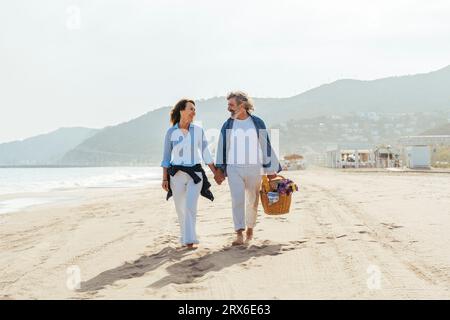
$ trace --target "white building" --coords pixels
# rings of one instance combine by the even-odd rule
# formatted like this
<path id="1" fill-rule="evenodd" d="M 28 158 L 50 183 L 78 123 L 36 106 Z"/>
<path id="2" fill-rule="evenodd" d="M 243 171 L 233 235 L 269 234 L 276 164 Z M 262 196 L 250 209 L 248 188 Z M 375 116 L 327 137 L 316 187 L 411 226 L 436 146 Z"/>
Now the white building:
<path id="1" fill-rule="evenodd" d="M 431 168 L 431 148 L 438 146 L 450 146 L 450 135 L 425 135 L 423 136 L 404 136 L 399 139 L 399 144 L 403 145 L 403 155 L 406 166 L 410 168 Z"/>
<path id="2" fill-rule="evenodd" d="M 430 148 L 427 144 L 423 146 L 409 146 L 405 147 L 406 167 L 413 169 L 427 169 L 431 168 L 431 159 Z"/>
<path id="3" fill-rule="evenodd" d="M 326 163 L 327 167 L 334 168 L 362 168 L 373 167 L 375 163 L 374 160 L 374 153 L 372 147 L 366 144 L 348 143 L 349 144 L 338 145 L 337 147 L 331 148 L 327 150 L 327 156 Z"/>

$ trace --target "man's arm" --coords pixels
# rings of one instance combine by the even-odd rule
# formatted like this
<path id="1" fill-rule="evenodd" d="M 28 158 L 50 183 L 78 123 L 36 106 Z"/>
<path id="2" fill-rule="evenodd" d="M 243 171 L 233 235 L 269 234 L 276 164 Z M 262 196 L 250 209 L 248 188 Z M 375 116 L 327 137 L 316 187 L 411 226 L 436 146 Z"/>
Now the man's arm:
<path id="1" fill-rule="evenodd" d="M 260 125 L 260 131 L 259 136 L 260 138 L 263 156 L 263 169 L 269 179 L 275 178 L 282 169 L 277 156 L 271 144 L 267 128 L 263 120 L 261 118 Z"/>
<path id="2" fill-rule="evenodd" d="M 226 136 L 226 123 L 228 122 L 225 122 L 222 127 L 220 132 L 218 144 L 216 151 L 216 167 L 222 172 L 223 178 L 225 177 L 226 159 L 226 155 L 224 150 L 226 147 L 226 140 L 225 142 Z"/>

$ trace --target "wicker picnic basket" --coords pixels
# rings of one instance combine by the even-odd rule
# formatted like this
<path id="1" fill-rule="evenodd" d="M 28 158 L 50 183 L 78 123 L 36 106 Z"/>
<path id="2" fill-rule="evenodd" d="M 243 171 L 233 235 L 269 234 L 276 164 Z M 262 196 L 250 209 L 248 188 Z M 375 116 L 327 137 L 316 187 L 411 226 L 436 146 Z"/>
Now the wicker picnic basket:
<path id="1" fill-rule="evenodd" d="M 261 203 L 262 203 L 265 213 L 269 215 L 280 215 L 289 213 L 292 197 L 292 193 L 288 195 L 284 194 L 279 194 L 279 200 L 272 204 L 270 204 L 268 194 L 269 191 L 274 189 L 274 184 L 276 184 L 277 180 L 281 180 L 285 177 L 279 176 L 275 179 L 269 181 L 266 176 L 263 176 L 263 179 L 260 192 Z"/>

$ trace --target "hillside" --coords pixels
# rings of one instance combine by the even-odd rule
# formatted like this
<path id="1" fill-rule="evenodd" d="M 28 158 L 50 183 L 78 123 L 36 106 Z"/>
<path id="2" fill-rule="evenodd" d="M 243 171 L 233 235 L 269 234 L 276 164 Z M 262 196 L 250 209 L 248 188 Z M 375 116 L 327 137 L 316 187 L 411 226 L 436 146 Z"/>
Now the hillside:
<path id="1" fill-rule="evenodd" d="M 16 141 L 0 144 L 0 165 L 40 165 L 44 164 L 48 165 L 57 163 L 67 152 L 75 148 L 81 143 L 87 139 L 95 135 L 98 131 L 97 129 L 81 128 L 60 128 L 58 130 L 26 139 L 21 141 Z"/>

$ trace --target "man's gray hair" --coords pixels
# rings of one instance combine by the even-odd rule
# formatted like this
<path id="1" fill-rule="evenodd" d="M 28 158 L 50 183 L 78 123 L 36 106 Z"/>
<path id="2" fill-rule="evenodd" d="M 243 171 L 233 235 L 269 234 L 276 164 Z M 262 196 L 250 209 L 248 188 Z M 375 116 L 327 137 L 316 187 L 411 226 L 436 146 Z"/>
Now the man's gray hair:
<path id="1" fill-rule="evenodd" d="M 232 91 L 234 92 L 230 92 L 227 96 L 227 100 L 234 98 L 239 106 L 242 103 L 244 103 L 244 106 L 248 113 L 252 112 L 254 109 L 254 105 L 252 100 L 248 95 L 248 94 L 242 91 Z"/>

